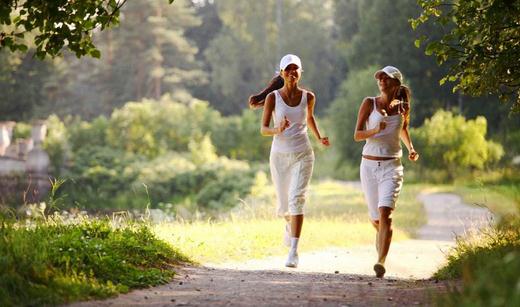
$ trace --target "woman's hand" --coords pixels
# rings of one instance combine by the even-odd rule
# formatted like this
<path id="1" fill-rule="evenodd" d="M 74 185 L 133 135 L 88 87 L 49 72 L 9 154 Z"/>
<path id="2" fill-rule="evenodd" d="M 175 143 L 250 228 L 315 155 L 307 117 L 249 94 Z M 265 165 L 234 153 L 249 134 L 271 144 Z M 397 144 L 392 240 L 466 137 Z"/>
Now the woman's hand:
<path id="1" fill-rule="evenodd" d="M 319 139 L 320 143 L 325 146 L 327 147 L 330 146 L 329 138 L 327 137 L 323 137 Z"/>
<path id="2" fill-rule="evenodd" d="M 388 116 L 386 111 L 387 110 L 383 109 L 381 111 L 384 117 L 379 123 L 377 127 L 375 128 L 376 130 L 376 134 L 385 129 L 386 127 L 386 117 Z"/>
<path id="3" fill-rule="evenodd" d="M 409 160 L 414 162 L 418 160 L 419 159 L 419 155 L 412 147 L 409 152 L 408 159 L 409 157 Z"/>
<path id="4" fill-rule="evenodd" d="M 279 127 L 277 129 L 279 134 L 283 133 L 288 127 L 289 129 L 290 123 L 286 116 L 285 115 L 281 122 Z"/>

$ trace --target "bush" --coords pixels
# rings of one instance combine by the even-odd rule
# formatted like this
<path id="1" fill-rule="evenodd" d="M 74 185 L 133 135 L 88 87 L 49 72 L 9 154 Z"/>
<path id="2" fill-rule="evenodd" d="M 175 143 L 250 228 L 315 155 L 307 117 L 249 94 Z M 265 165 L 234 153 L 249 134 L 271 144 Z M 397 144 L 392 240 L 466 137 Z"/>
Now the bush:
<path id="1" fill-rule="evenodd" d="M 109 146 L 117 148 L 121 150 L 154 158 L 168 151 L 187 151 L 190 140 L 211 132 L 220 117 L 219 113 L 209 108 L 209 103 L 193 99 L 188 105 L 172 101 L 170 97 L 166 95 L 158 101 L 145 99 L 141 102 L 130 102 L 121 108 L 114 111 L 109 121 L 107 132 L 107 141 Z"/>
<path id="2" fill-rule="evenodd" d="M 219 125 L 212 129 L 211 138 L 217 149 L 217 153 L 233 159 L 238 159 L 252 161 L 268 161 L 272 137 L 264 137 L 260 133 L 262 110 L 244 110 L 241 116 L 234 116 L 224 117 L 220 120 Z"/>
<path id="3" fill-rule="evenodd" d="M 426 120 L 423 126 L 412 130 L 412 138 L 421 156 L 420 164 L 429 169 L 438 170 L 446 170 L 448 177 L 452 179 L 465 170 L 472 169 L 478 170 L 490 165 L 500 160 L 504 153 L 502 146 L 492 141 L 486 140 L 487 122 L 485 118 L 480 116 L 473 120 L 466 120 L 463 116 L 454 114 L 448 111 L 438 110 L 431 118 Z"/>

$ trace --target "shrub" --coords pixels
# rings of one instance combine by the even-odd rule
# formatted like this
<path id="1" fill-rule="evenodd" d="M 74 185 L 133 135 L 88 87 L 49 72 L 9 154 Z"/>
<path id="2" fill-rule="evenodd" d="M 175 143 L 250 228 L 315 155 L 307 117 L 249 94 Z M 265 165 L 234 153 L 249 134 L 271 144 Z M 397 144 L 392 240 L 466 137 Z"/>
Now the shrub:
<path id="1" fill-rule="evenodd" d="M 456 174 L 468 169 L 482 169 L 487 166 L 498 161 L 503 156 L 504 151 L 501 145 L 492 141 L 486 140 L 487 122 L 485 118 L 480 116 L 473 120 L 466 120 L 463 116 L 454 114 L 448 111 L 438 110 L 431 118 L 426 120 L 423 126 L 412 130 L 412 137 L 416 147 L 422 156 L 420 164 L 430 169 L 435 169 L 446 170 L 450 178 L 455 178 Z"/>

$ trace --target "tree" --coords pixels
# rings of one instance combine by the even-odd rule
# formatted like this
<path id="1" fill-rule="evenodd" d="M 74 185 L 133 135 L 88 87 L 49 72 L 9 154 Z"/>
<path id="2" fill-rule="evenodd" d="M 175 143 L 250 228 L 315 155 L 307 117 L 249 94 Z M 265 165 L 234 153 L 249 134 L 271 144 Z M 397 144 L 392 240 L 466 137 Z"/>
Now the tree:
<path id="1" fill-rule="evenodd" d="M 279 60 L 284 53 L 297 53 L 302 59 L 304 72 L 301 84 L 317 93 L 318 100 L 317 111 L 323 110 L 332 99 L 339 79 L 336 70 L 335 41 L 332 36 L 332 22 L 333 8 L 331 0 L 325 1 L 312 0 L 304 1 L 291 0 L 287 1 L 266 0 L 262 1 L 243 1 L 222 0 L 215 2 L 218 14 L 223 24 L 220 32 L 211 42 L 205 53 L 207 61 L 210 65 L 210 88 L 213 93 L 211 100 L 219 110 L 226 114 L 239 114 L 247 105 L 247 97 L 260 89 L 277 73 Z"/>
<path id="2" fill-rule="evenodd" d="M 337 150 L 340 158 L 339 161 L 342 163 L 346 162 L 352 164 L 357 164 L 361 155 L 362 147 L 364 143 L 352 141 L 358 113 L 361 103 L 365 97 L 377 95 L 378 91 L 377 85 L 373 76 L 374 72 L 378 68 L 375 66 L 371 66 L 359 71 L 350 71 L 348 76 L 339 88 L 337 97 L 332 103 L 328 110 L 328 114 L 332 122 L 334 129 L 334 134 L 335 145 L 333 150 Z"/>
<path id="3" fill-rule="evenodd" d="M 35 61 L 31 53 L 25 54 L 18 52 L 11 52 L 0 50 L 0 120 L 26 120 L 31 118 L 35 109 L 44 102 L 49 90 L 47 79 L 49 75 L 54 73 L 54 66 L 48 61 Z"/>
<path id="4" fill-rule="evenodd" d="M 398 67 L 403 73 L 405 84 L 411 87 L 413 94 L 414 111 L 412 117 L 412 126 L 418 126 L 427 118 L 431 116 L 437 109 L 447 107 L 457 99 L 450 90 L 438 85 L 438 80 L 446 73 L 447 69 L 438 66 L 435 60 L 425 55 L 423 51 L 417 49 L 414 45 L 414 38 L 420 35 L 412 30 L 409 23 L 409 18 L 419 15 L 420 7 L 416 4 L 416 0 L 398 0 L 394 1 L 380 0 L 358 0 L 348 6 L 338 6 L 337 9 L 345 9 L 357 11 L 359 16 L 350 20 L 358 20 L 354 25 L 358 30 L 356 34 L 349 30 L 341 30 L 342 35 L 351 38 L 345 46 L 344 54 L 346 58 L 347 66 L 350 71 L 359 71 L 373 65 L 380 67 L 391 65 Z M 429 27 L 424 27 L 421 33 L 434 37 L 436 33 Z M 348 26 L 352 23 L 341 22 L 340 26 Z M 388 12 L 392 12 L 390 19 Z"/>
<path id="5" fill-rule="evenodd" d="M 50 75 L 47 81 L 57 84 L 55 98 L 39 111 L 45 115 L 51 113 L 80 115 L 84 118 L 93 118 L 101 114 L 109 116 L 113 109 L 121 106 L 127 101 L 139 101 L 145 97 L 158 99 L 165 93 L 178 93 L 190 90 L 192 86 L 203 84 L 206 79 L 206 74 L 201 68 L 201 63 L 195 57 L 198 50 L 194 43 L 186 38 L 185 31 L 200 24 L 200 20 L 189 0 L 177 1 L 171 6 L 165 1 L 150 0 L 130 1 L 121 9 L 120 16 L 121 22 L 118 27 L 94 34 L 93 39 L 103 56 L 99 59 L 91 58 L 77 58 L 68 52 L 52 60 L 59 68 L 59 74 Z"/>
<path id="6" fill-rule="evenodd" d="M 46 1 L 31 1 L 5 0 L 0 6 L 0 25 L 5 25 L 0 32 L 0 50 L 7 47 L 12 51 L 19 50 L 26 53 L 29 44 L 25 39 L 30 38 L 36 46 L 36 56 L 43 60 L 47 55 L 54 57 L 61 54 L 63 47 L 75 53 L 77 57 L 88 55 L 99 58 L 100 52 L 93 43 L 92 34 L 97 31 L 102 31 L 109 27 L 118 23 L 120 9 L 128 0 L 101 0 L 79 1 L 62 0 Z M 175 0 L 168 0 L 170 4 Z"/>
<path id="7" fill-rule="evenodd" d="M 444 32 L 440 39 L 430 38 L 424 36 L 415 42 L 418 47 L 423 42 L 427 42 L 426 54 L 435 56 L 440 64 L 448 62 L 450 70 L 440 82 L 452 81 L 456 83 L 454 89 L 470 95 L 479 96 L 490 94 L 498 94 L 503 100 L 516 99 L 512 111 L 520 112 L 520 0 L 503 1 L 485 0 L 417 0 L 423 11 L 419 17 L 411 21 L 414 30 L 431 20 Z"/>

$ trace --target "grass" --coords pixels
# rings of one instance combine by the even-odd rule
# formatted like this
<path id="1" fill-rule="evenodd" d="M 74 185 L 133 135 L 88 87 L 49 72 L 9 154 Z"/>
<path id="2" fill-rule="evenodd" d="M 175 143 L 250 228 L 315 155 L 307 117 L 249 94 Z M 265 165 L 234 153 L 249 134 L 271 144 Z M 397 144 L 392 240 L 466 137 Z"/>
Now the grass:
<path id="1" fill-rule="evenodd" d="M 442 186 L 436 187 L 437 191 L 458 193 L 465 202 L 487 207 L 499 217 L 498 224 L 481 230 L 468 237 L 458 239 L 455 247 L 448 256 L 448 263 L 435 274 L 435 278 L 446 279 L 463 279 L 463 289 L 451 289 L 448 294 L 439 298 L 438 304 L 442 306 L 520 306 L 520 188 L 518 184 L 506 183 L 472 183 L 459 186 Z"/>
<path id="2" fill-rule="evenodd" d="M 245 200 L 239 207 L 215 220 L 181 221 L 156 225 L 154 229 L 157 236 L 179 248 L 191 258 L 200 263 L 218 263 L 260 258 L 277 255 L 283 255 L 288 251 L 282 244 L 284 225 L 283 219 L 274 217 L 275 208 L 273 187 L 266 183 L 252 192 L 253 196 Z M 368 219 L 367 209 L 362 192 L 346 183 L 337 181 L 322 181 L 311 184 L 300 246 L 300 250 L 305 251 L 317 250 L 329 247 L 345 247 L 364 244 L 373 244 L 375 232 Z M 414 197 L 423 187 L 410 185 L 404 188 L 394 216 L 394 241 L 410 238 L 418 227 L 425 222 L 423 207 Z"/>
<path id="3" fill-rule="evenodd" d="M 456 246 L 448 257 L 448 264 L 436 273 L 435 277 L 442 279 L 449 279 L 462 278 L 464 287 L 460 290 L 453 289 L 445 296 L 440 298 L 439 305 L 446 306 L 520 306 L 520 217 L 516 216 L 514 219 L 504 221 L 498 226 L 482 230 L 479 234 L 463 239 L 459 239 Z"/>
<path id="4" fill-rule="evenodd" d="M 0 220 L 0 306 L 14 306 L 25 305 L 32 306 L 61 304 L 72 301 L 106 297 L 129 291 L 129 289 L 156 285 L 169 281 L 175 273 L 170 266 L 181 261 L 190 261 L 187 257 L 167 244 L 157 239 L 148 226 L 142 223 L 125 223 L 117 226 L 111 220 L 85 219 L 72 223 L 66 222 L 57 216 L 39 221 L 27 221 L 23 223 L 7 219 Z"/>

